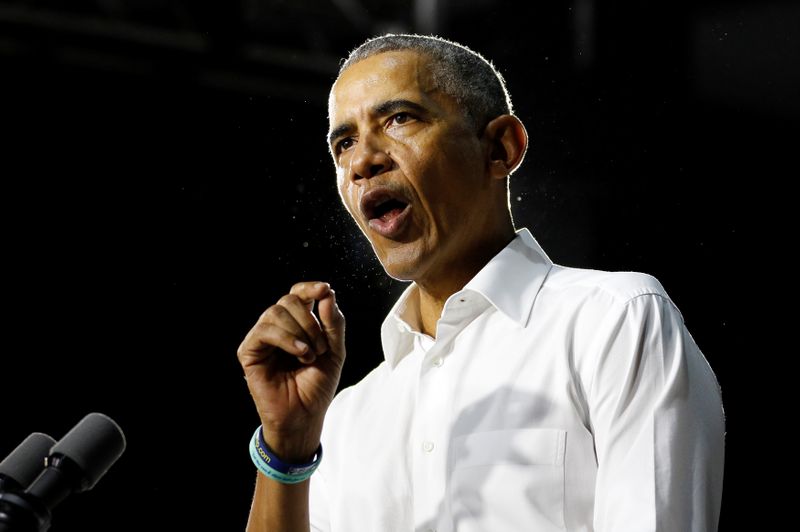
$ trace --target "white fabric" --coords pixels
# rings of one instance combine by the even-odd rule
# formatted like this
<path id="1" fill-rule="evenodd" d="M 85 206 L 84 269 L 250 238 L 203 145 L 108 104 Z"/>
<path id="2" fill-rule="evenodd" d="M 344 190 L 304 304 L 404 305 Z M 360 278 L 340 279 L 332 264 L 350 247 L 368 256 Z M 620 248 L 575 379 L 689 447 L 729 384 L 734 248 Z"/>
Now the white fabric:
<path id="1" fill-rule="evenodd" d="M 433 339 L 418 332 L 417 287 L 412 283 L 392 309 L 381 328 L 385 360 L 356 385 L 340 391 L 327 413 L 323 433 L 324 458 L 311 483 L 312 530 L 337 532 L 486 531 L 704 532 L 717 530 L 722 491 L 725 423 L 720 390 L 714 373 L 685 326 L 681 314 L 655 276 L 637 272 L 611 272 L 554 265 L 527 229 L 520 229 L 515 239 L 486 265 L 464 288 L 447 300 Z"/>

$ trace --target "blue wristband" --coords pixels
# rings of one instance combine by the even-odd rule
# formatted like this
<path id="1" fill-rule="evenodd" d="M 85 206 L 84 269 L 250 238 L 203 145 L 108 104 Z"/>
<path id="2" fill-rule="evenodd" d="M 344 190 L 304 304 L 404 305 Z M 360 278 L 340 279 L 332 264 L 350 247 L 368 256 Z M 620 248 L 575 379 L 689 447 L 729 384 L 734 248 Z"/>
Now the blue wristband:
<path id="1" fill-rule="evenodd" d="M 291 484 L 298 483 L 308 479 L 317 468 L 322 458 L 322 445 L 319 446 L 312 461 L 308 463 L 299 465 L 293 464 L 288 464 L 282 461 L 270 451 L 263 439 L 262 427 L 260 425 L 256 430 L 251 440 L 250 449 L 251 458 L 258 470 L 266 476 L 282 483 Z"/>

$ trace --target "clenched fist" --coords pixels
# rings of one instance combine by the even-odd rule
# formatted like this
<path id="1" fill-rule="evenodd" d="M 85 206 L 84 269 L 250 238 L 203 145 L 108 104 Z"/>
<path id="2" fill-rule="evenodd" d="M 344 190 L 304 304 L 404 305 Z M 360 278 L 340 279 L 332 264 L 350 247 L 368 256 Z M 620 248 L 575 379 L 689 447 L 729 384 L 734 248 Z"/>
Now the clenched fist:
<path id="1" fill-rule="evenodd" d="M 293 286 L 288 294 L 266 310 L 246 336 L 238 350 L 238 357 L 262 422 L 265 442 L 278 456 L 287 461 L 297 463 L 309 460 L 318 447 L 325 414 L 336 392 L 345 357 L 345 318 L 337 306 L 334 292 L 327 283 L 313 282 L 301 282 Z M 317 303 L 319 319 L 313 312 Z"/>

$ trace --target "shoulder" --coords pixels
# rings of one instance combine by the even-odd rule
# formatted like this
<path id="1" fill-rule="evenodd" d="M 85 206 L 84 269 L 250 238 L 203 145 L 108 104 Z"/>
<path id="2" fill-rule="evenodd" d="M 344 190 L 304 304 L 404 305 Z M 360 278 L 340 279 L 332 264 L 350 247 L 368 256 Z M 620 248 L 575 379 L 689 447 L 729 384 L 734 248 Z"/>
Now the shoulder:
<path id="1" fill-rule="evenodd" d="M 651 274 L 635 271 L 608 271 L 584 268 L 572 267 L 554 264 L 547 280 L 546 287 L 550 290 L 557 292 L 574 292 L 578 294 L 583 293 L 587 295 L 601 293 L 620 303 L 624 303 L 637 296 L 648 294 L 653 294 L 668 298 L 667 292 L 661 282 Z"/>
<path id="2" fill-rule="evenodd" d="M 554 264 L 541 290 L 537 304 L 551 309 L 559 308 L 574 315 L 575 319 L 587 322 L 596 323 L 611 315 L 623 313 L 633 305 L 646 306 L 660 305 L 683 318 L 678 308 L 659 279 L 650 274 L 636 271 L 608 271 L 595 269 L 572 267 Z"/>

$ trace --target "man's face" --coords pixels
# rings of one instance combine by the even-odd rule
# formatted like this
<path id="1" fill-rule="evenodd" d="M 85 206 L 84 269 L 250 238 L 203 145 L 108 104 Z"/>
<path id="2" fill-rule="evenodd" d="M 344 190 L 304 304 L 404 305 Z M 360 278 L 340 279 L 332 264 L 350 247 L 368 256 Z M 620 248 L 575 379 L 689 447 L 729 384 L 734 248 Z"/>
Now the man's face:
<path id="1" fill-rule="evenodd" d="M 480 237 L 482 213 L 491 208 L 485 146 L 454 100 L 436 89 L 428 72 L 428 59 L 412 51 L 393 51 L 372 56 L 353 65 L 343 72 L 332 90 L 329 102 L 331 148 L 336 168 L 338 188 L 345 206 L 369 240 L 388 274 L 397 279 L 422 280 L 440 275 L 467 253 Z"/>

